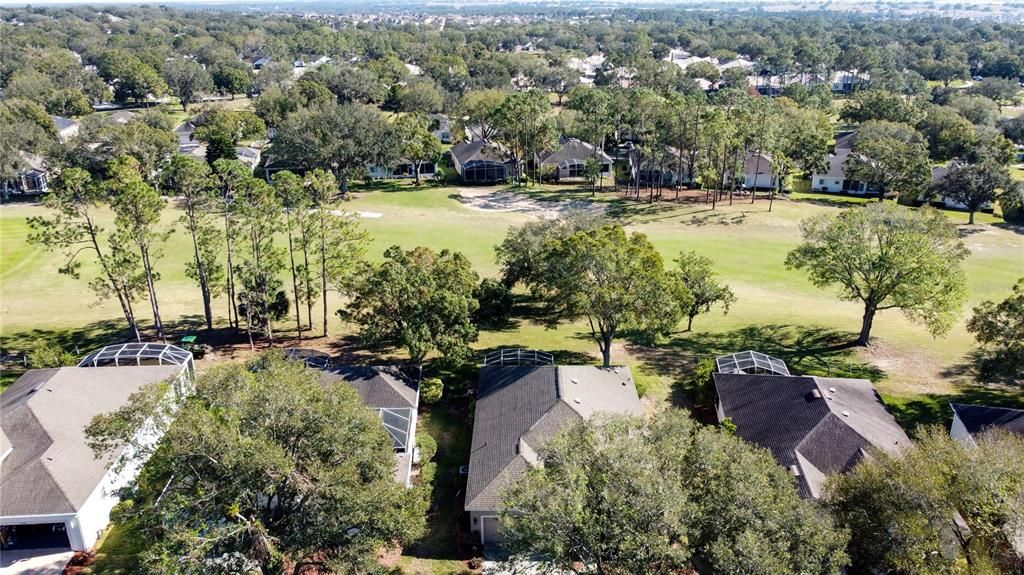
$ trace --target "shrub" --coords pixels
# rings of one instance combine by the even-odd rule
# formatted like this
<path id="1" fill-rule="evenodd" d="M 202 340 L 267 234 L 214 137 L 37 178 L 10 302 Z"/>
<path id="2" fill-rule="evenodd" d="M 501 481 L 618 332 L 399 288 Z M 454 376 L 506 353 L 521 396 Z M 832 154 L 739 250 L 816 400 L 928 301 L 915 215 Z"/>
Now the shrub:
<path id="1" fill-rule="evenodd" d="M 433 462 L 429 462 L 422 465 L 420 469 L 420 485 L 427 487 L 432 487 L 437 470 L 437 465 Z"/>
<path id="2" fill-rule="evenodd" d="M 444 385 L 442 381 L 438 378 L 428 378 L 421 383 L 420 388 L 420 396 L 423 402 L 427 404 L 434 404 L 441 399 L 443 393 Z"/>
<path id="3" fill-rule="evenodd" d="M 421 433 L 417 435 L 417 443 L 420 450 L 420 459 L 421 465 L 425 465 L 428 462 L 432 461 L 437 451 L 437 444 L 435 439 L 427 433 Z"/>
<path id="4" fill-rule="evenodd" d="M 695 368 L 690 380 L 690 388 L 694 396 L 695 403 L 699 405 L 711 405 L 714 401 L 714 391 L 713 374 L 717 368 L 713 359 L 704 359 L 699 362 Z"/>
<path id="5" fill-rule="evenodd" d="M 479 305 L 474 317 L 478 325 L 499 325 L 507 321 L 512 312 L 514 301 L 511 291 L 499 280 L 492 278 L 484 278 L 474 292 L 474 296 L 477 300 Z"/>
<path id="6" fill-rule="evenodd" d="M 72 366 L 77 364 L 77 357 L 73 354 L 65 350 L 59 345 L 55 343 L 42 340 L 37 340 L 32 346 L 28 353 L 28 360 L 31 367 L 35 369 L 55 368 L 57 367 Z"/>

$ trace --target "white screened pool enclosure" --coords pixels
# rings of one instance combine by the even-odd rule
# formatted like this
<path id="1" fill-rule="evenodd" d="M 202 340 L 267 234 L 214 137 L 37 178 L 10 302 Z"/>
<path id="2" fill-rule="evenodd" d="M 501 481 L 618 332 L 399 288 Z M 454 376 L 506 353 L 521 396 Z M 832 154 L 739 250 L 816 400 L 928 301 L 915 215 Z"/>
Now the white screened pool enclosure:
<path id="1" fill-rule="evenodd" d="M 749 350 L 715 358 L 718 373 L 745 374 L 776 375 L 790 376 L 790 372 L 784 361 L 760 352 Z"/>
<path id="2" fill-rule="evenodd" d="M 191 352 L 171 344 L 155 343 L 123 343 L 106 346 L 89 354 L 79 362 L 78 367 L 142 366 L 147 365 L 185 365 L 190 372 L 194 372 L 194 360 Z"/>

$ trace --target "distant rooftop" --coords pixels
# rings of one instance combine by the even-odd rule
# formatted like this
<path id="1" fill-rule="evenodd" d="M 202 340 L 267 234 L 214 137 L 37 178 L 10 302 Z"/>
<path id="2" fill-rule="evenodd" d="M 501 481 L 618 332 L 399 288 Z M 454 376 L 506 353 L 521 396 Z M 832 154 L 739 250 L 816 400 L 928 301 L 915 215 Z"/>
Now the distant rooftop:
<path id="1" fill-rule="evenodd" d="M 972 436 L 993 428 L 997 428 L 1019 434 L 1024 436 L 1024 409 L 1016 409 L 1000 407 L 951 403 L 950 407 L 963 424 L 967 432 Z"/>

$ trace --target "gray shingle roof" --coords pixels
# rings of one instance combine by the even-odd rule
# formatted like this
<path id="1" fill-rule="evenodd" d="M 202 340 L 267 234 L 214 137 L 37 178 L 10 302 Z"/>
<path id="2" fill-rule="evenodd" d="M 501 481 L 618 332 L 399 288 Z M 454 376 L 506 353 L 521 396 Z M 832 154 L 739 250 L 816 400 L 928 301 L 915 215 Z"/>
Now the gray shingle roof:
<path id="1" fill-rule="evenodd" d="M 629 369 L 623 367 L 606 369 L 592 366 L 511 366 L 492 365 L 481 368 L 470 458 L 465 509 L 472 511 L 485 511 L 498 509 L 502 489 L 528 469 L 545 443 L 567 424 L 598 412 L 615 412 L 640 415 L 642 411 L 634 382 Z"/>
<path id="2" fill-rule="evenodd" d="M 165 365 L 87 368 L 64 368 L 28 371 L 0 396 L 0 426 L 13 449 L 0 465 L 0 516 L 72 513 L 80 509 L 102 480 L 108 463 L 119 454 L 97 460 L 85 441 L 84 429 L 95 415 L 110 412 L 122 406 L 131 394 L 147 384 L 166 380 L 178 375 L 186 366 Z"/>
<path id="3" fill-rule="evenodd" d="M 476 140 L 469 142 L 460 142 L 454 145 L 451 149 L 452 156 L 463 166 L 473 161 L 491 161 L 503 164 L 510 161 L 510 157 L 505 149 L 499 144 L 486 140 Z"/>
<path id="4" fill-rule="evenodd" d="M 356 390 L 364 404 L 369 408 L 377 410 L 385 429 L 392 437 L 396 450 L 395 454 L 396 458 L 395 480 L 404 485 L 410 485 L 411 468 L 415 434 L 415 416 L 418 406 L 418 389 L 411 376 L 395 366 L 338 366 L 323 369 L 320 377 L 322 384 L 329 385 L 339 382 L 345 382 Z"/>
<path id="5" fill-rule="evenodd" d="M 997 427 L 1015 433 L 1024 435 L 1024 409 L 1013 409 L 1009 408 L 951 403 L 951 408 L 963 423 L 968 432 L 972 435 L 983 432 L 988 428 Z"/>
<path id="6" fill-rule="evenodd" d="M 58 131 L 62 131 L 68 128 L 78 125 L 78 122 L 72 119 L 60 116 L 50 115 L 54 122 Z"/>
<path id="7" fill-rule="evenodd" d="M 356 389 L 364 403 L 370 408 L 417 408 L 417 388 L 415 382 L 398 368 L 387 366 L 339 366 L 324 370 L 320 379 L 325 382 L 344 381 Z"/>
<path id="8" fill-rule="evenodd" d="M 584 162 L 590 158 L 595 157 L 595 150 L 594 146 L 575 138 L 568 138 L 561 144 L 560 148 L 553 150 L 545 150 L 538 154 L 539 163 L 542 165 L 551 164 L 557 165 L 563 162 L 574 160 Z M 601 150 L 597 150 L 596 155 L 596 159 L 602 163 L 608 163 L 612 162 L 611 158 Z"/>
<path id="9" fill-rule="evenodd" d="M 798 486 L 803 497 L 819 497 L 826 474 L 847 472 L 874 447 L 894 454 L 911 442 L 885 407 L 869 380 L 851 379 L 715 373 L 714 378 L 723 416 L 731 419 L 736 426 L 736 434 L 747 441 L 768 449 L 780 465 L 799 475 Z"/>

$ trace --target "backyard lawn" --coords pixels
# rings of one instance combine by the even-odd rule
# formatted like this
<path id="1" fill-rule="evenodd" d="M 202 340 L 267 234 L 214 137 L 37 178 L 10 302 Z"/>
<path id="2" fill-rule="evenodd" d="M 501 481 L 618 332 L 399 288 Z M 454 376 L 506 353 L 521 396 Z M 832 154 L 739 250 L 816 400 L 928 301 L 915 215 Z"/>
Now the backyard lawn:
<path id="1" fill-rule="evenodd" d="M 477 197 L 495 191 L 507 202 L 471 202 L 455 187 L 416 190 L 403 185 L 355 194 L 348 206 L 364 214 L 363 224 L 373 238 L 368 254 L 377 258 L 390 244 L 410 248 L 420 245 L 463 252 L 483 277 L 499 273 L 493 249 L 509 227 L 567 205 L 606 211 L 611 218 L 647 235 L 670 263 L 681 251 L 692 250 L 713 259 L 722 278 L 740 298 L 727 316 L 717 310 L 696 319 L 693 333 L 676 333 L 653 349 L 623 343 L 614 351 L 617 362 L 647 364 L 648 371 L 668 378 L 651 391 L 664 393 L 681 374 L 671 372 L 668 365 L 697 356 L 753 347 L 802 358 L 801 368 L 816 372 L 840 369 L 828 362 L 864 365 L 884 394 L 905 399 L 929 394 L 951 395 L 972 382 L 965 363 L 975 344 L 961 320 L 948 335 L 935 340 L 896 311 L 883 312 L 876 323 L 874 346 L 869 350 L 823 351 L 844 341 L 859 327 L 860 307 L 836 300 L 833 292 L 813 287 L 802 273 L 784 268 L 785 255 L 798 243 L 800 219 L 845 207 L 864 200 L 811 194 L 775 201 L 771 214 L 766 201 L 736 200 L 732 206 L 722 201 L 714 211 L 703 204 L 630 202 L 609 191 L 592 198 L 589 191 L 538 189 L 511 192 L 474 188 L 467 193 Z M 0 341 L 5 351 L 24 349 L 37 338 L 54 338 L 81 352 L 116 335 L 119 313 L 115 302 L 96 302 L 86 283 L 96 269 L 89 261 L 82 269 L 82 281 L 57 274 L 61 256 L 29 244 L 26 217 L 45 214 L 39 205 L 11 204 L 0 208 L 2 306 L 0 310 Z M 972 254 L 964 266 L 969 277 L 970 307 L 986 299 L 1003 299 L 1017 278 L 1024 276 L 1024 233 L 999 222 L 995 216 L 982 215 L 980 225 L 960 227 Z M 158 290 L 163 316 L 178 330 L 192 329 L 201 315 L 198 290 L 185 275 L 185 259 L 190 251 L 188 235 L 179 227 L 163 250 Z M 504 329 L 482 333 L 476 346 L 483 349 L 517 345 L 547 350 L 596 355 L 596 348 L 580 326 L 567 325 L 555 330 L 546 329 L 524 313 Z M 330 303 L 333 336 L 352 332 L 332 314 L 342 303 L 335 296 Z M 169 208 L 164 219 L 170 227 L 179 214 Z M 225 316 L 227 303 L 221 297 L 214 310 Z M 947 212 L 953 222 L 966 221 L 963 213 Z M 100 223 L 112 228 L 111 216 L 105 213 Z M 149 316 L 143 301 L 138 307 L 141 318 Z M 662 361 L 664 355 L 673 355 L 674 362 Z M 292 329 L 288 321 L 277 329 Z"/>
<path id="2" fill-rule="evenodd" d="M 950 212 L 972 254 L 965 264 L 971 298 L 958 324 L 946 335 L 935 340 L 896 311 L 883 312 L 876 321 L 871 349 L 847 347 L 858 329 L 862 310 L 855 304 L 836 300 L 833 291 L 814 288 L 802 273 L 785 269 L 784 258 L 799 243 L 799 222 L 806 217 L 850 207 L 865 200 L 813 194 L 794 194 L 790 199 L 777 199 L 769 214 L 767 200 L 722 202 L 713 210 L 704 204 L 646 203 L 622 199 L 621 194 L 570 189 L 429 188 L 418 191 L 403 183 L 355 193 L 347 207 L 363 214 L 362 223 L 373 238 L 368 254 L 377 259 L 389 245 L 457 250 L 465 254 L 482 276 L 498 275 L 493 249 L 511 226 L 566 208 L 601 210 L 631 230 L 646 233 L 669 263 L 682 251 L 693 250 L 714 260 L 721 277 L 739 297 L 727 316 L 717 309 L 696 319 L 693 332 L 678 331 L 652 347 L 621 339 L 613 351 L 614 362 L 632 365 L 649 410 L 688 403 L 683 383 L 696 359 L 752 348 L 785 358 L 793 372 L 871 378 L 904 425 L 947 422 L 949 400 L 972 400 L 1024 406 L 1024 393 L 1019 386 L 976 382 L 971 361 L 974 341 L 963 325 L 971 307 L 984 300 L 1005 298 L 1014 282 L 1024 275 L 1024 230 L 1005 225 L 995 216 L 981 215 L 976 226 L 966 226 L 966 213 Z M 122 323 L 115 302 L 96 302 L 86 283 L 96 266 L 85 264 L 81 281 L 57 274 L 60 256 L 28 244 L 25 218 L 45 213 L 39 205 L 15 204 L 0 207 L 0 282 L 0 344 L 5 352 L 24 350 L 37 338 L 51 338 L 81 352 L 118 338 Z M 397 567 L 406 573 L 447 573 L 461 569 L 455 547 L 461 485 L 457 467 L 469 462 L 469 411 L 446 402 L 421 419 L 421 429 L 438 439 L 437 472 L 429 538 L 407 550 Z M 597 349 L 581 323 L 549 330 L 534 320 L 535 306 L 525 294 L 519 294 L 513 320 L 502 329 L 482 332 L 476 346 L 480 351 L 517 345 L 554 352 L 564 361 L 597 362 Z M 198 290 L 184 274 L 190 241 L 179 225 L 158 265 L 160 307 L 174 334 L 199 328 L 201 312 Z M 352 326 L 343 326 L 333 312 L 343 303 L 335 294 L 330 303 L 332 339 L 305 343 L 337 352 L 369 353 L 351 343 Z M 399 349 L 376 354 L 378 362 L 401 357 Z M 214 304 L 223 321 L 227 304 L 223 297 Z M 173 208 L 164 215 L 169 226 L 178 215 Z M 100 222 L 109 230 L 113 219 L 105 213 Z M 283 321 L 278 329 L 284 336 L 293 325 Z M 139 317 L 149 317 L 143 301 L 139 306 Z"/>

